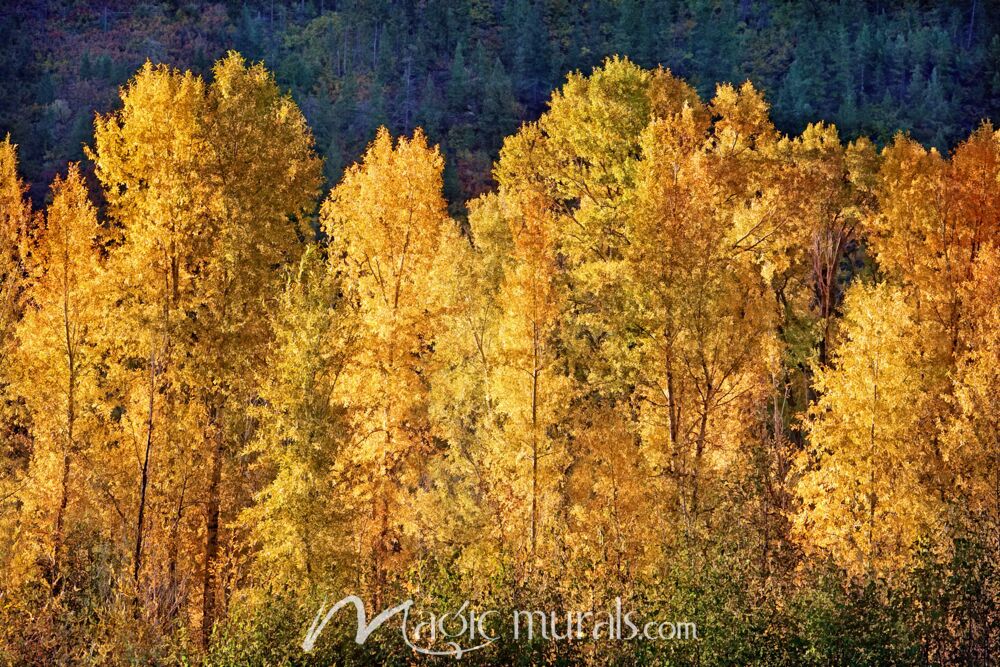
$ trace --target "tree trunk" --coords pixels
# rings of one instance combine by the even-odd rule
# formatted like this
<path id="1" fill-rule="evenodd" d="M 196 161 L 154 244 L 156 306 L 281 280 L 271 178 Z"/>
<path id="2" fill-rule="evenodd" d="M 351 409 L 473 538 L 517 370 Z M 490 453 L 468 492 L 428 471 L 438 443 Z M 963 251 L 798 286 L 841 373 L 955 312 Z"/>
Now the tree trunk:
<path id="1" fill-rule="evenodd" d="M 71 458 L 68 449 L 64 454 L 61 481 L 61 490 L 60 501 L 57 512 L 55 524 L 52 577 L 51 578 L 53 585 L 52 591 L 54 596 L 58 595 L 62 586 L 62 580 L 60 574 L 63 548 L 65 515 L 68 504 L 70 471 L 71 467 Z"/>
<path id="2" fill-rule="evenodd" d="M 382 609 L 387 581 L 387 570 L 389 527 L 389 516 L 388 497 L 384 491 L 376 502 L 376 507 L 378 531 L 373 562 L 374 570 L 374 580 L 373 603 L 376 609 Z"/>
<path id="3" fill-rule="evenodd" d="M 168 592 L 165 604 L 166 612 L 165 617 L 172 620 L 178 615 L 181 601 L 180 584 L 177 574 L 178 555 L 180 551 L 180 524 L 183 517 L 184 503 L 188 480 L 185 476 L 180 492 L 170 538 L 170 552 L 167 569 Z"/>
<path id="4" fill-rule="evenodd" d="M 700 475 L 703 455 L 706 442 L 707 430 L 707 424 L 709 405 L 709 399 L 707 398 L 704 404 L 699 426 L 699 431 L 696 443 L 695 456 L 693 472 L 693 482 L 691 502 L 691 512 L 694 517 L 697 518 L 699 500 L 699 493 Z M 707 396 L 712 395 L 708 391 Z"/>
<path id="5" fill-rule="evenodd" d="M 155 377 L 155 358 L 151 351 L 149 361 L 150 366 L 149 379 L 149 395 L 147 421 L 147 433 L 143 463 L 141 472 L 140 493 L 137 521 L 136 538 L 134 553 L 133 576 L 134 582 L 138 583 L 141 565 L 145 513 L 148 482 L 148 472 L 151 453 L 154 409 Z"/>
<path id="6" fill-rule="evenodd" d="M 216 607 L 215 592 L 217 561 L 219 546 L 219 539 L 221 496 L 221 481 L 223 462 L 223 436 L 221 408 L 215 408 L 215 413 L 212 419 L 212 425 L 214 444 L 212 452 L 211 473 L 208 493 L 206 523 L 206 538 L 204 559 L 203 588 L 202 646 L 207 650 L 216 618 Z"/>
<path id="7" fill-rule="evenodd" d="M 71 331 L 70 312 L 69 253 L 68 240 L 63 248 L 63 322 L 64 340 L 66 347 L 68 371 L 67 431 L 62 468 L 60 501 L 56 516 L 53 552 L 53 595 L 58 595 L 61 588 L 60 570 L 63 554 L 65 516 L 68 505 L 71 462 L 71 455 L 74 448 L 75 402 L 77 376 L 75 348 Z"/>
<path id="8" fill-rule="evenodd" d="M 968 28 L 965 48 L 968 50 L 971 46 L 974 33 L 977 4 L 977 0 L 973 0 L 971 8 L 970 19 Z"/>
<path id="9" fill-rule="evenodd" d="M 393 466 L 392 455 L 393 440 L 392 433 L 391 402 L 382 407 L 382 425 L 385 435 L 385 445 L 381 458 L 380 481 L 376 486 L 379 491 L 374 498 L 373 516 L 377 530 L 372 556 L 373 602 L 376 609 L 381 609 L 388 579 L 387 570 L 389 530 L 389 494 L 394 491 L 391 470 Z M 383 372 L 383 386 L 388 386 L 388 374 Z"/>

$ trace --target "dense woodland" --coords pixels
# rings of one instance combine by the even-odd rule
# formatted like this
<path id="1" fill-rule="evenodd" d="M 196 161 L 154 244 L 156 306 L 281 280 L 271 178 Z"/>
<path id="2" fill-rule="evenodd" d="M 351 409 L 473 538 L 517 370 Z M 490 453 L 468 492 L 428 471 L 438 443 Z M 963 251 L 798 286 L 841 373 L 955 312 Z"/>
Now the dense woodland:
<path id="1" fill-rule="evenodd" d="M 918 116 L 875 57 L 862 61 L 881 82 L 856 100 L 860 120 L 842 130 L 821 118 L 838 102 L 835 76 L 813 79 L 799 106 L 789 106 L 788 73 L 778 74 L 773 110 L 767 85 L 718 83 L 746 65 L 743 38 L 731 41 L 733 69 L 692 75 L 693 66 L 728 68 L 725 58 L 681 57 L 678 71 L 647 66 L 666 26 L 684 26 L 674 46 L 687 53 L 698 24 L 693 3 L 639 23 L 655 33 L 636 60 L 614 56 L 555 82 L 554 69 L 574 66 L 554 22 L 527 22 L 517 9 L 473 4 L 426 21 L 457 46 L 432 67 L 416 58 L 437 50 L 412 37 L 404 50 L 442 106 L 407 106 L 393 21 L 382 22 L 369 65 L 341 39 L 359 8 L 295 6 L 211 8 L 226 39 L 257 40 L 197 71 L 149 62 L 121 75 L 124 58 L 49 62 L 61 90 L 96 96 L 117 77 L 128 79 L 108 106 L 75 132 L 83 154 L 73 158 L 45 104 L 22 108 L 0 149 L 0 662 L 11 664 L 412 664 L 419 659 L 387 627 L 358 647 L 348 612 L 305 655 L 300 643 L 320 604 L 354 592 L 378 611 L 410 597 L 427 609 L 592 609 L 619 596 L 645 617 L 697 622 L 699 639 L 673 642 L 503 641 L 461 660 L 475 664 L 990 665 L 1000 653 L 1000 133 L 983 117 L 997 88 L 938 74 L 942 114 Z M 946 47 L 923 57 L 988 72 L 990 11 L 844 6 L 871 17 L 849 30 L 914 30 L 931 15 Z M 505 112 L 476 91 L 478 50 L 517 41 L 476 39 L 474 12 L 483 12 L 481 36 L 545 25 L 551 51 L 530 67 L 527 48 L 492 57 Z M 805 18 L 792 5 L 748 3 L 731 10 L 746 40 Z M 125 31 L 134 19 L 109 11 L 106 29 L 83 2 L 53 13 L 54 24 Z M 626 2 L 590 25 L 604 46 L 646 34 L 629 28 Z M 148 31 L 210 25 L 151 6 Z M 823 22 L 844 18 L 806 16 L 823 35 L 809 57 L 843 52 Z M 195 30 L 171 47 L 201 58 Z M 876 88 L 898 116 L 871 113 Z M 429 2 L 402 14 L 431 17 Z M 314 52 L 294 39 L 326 44 Z M 27 2 L 17 20 L 34 20 Z"/>
<path id="2" fill-rule="evenodd" d="M 767 93 L 779 131 L 798 134 L 811 122 L 835 122 L 846 141 L 865 135 L 881 145 L 902 129 L 924 144 L 948 151 L 987 118 L 1000 118 L 1000 15 L 994 0 L 846 0 L 815 2 L 780 0 L 380 0 L 231 0 L 227 2 L 134 2 L 123 0 L 18 0 L 0 8 L 0 129 L 15 136 L 34 202 L 42 203 L 48 183 L 71 161 L 83 159 L 82 146 L 90 140 L 94 112 L 114 109 L 120 87 L 148 58 L 207 75 L 213 62 L 235 48 L 251 61 L 266 61 L 283 90 L 290 90 L 312 127 L 328 186 L 335 184 L 384 124 L 394 135 L 409 134 L 419 125 L 446 156 L 445 190 L 453 215 L 465 215 L 464 203 L 491 188 L 491 168 L 504 137 L 543 112 L 551 90 L 561 85 L 567 71 L 588 71 L 612 54 L 624 54 L 643 67 L 666 66 L 693 85 L 704 99 L 711 99 L 716 83 L 750 81 Z"/>

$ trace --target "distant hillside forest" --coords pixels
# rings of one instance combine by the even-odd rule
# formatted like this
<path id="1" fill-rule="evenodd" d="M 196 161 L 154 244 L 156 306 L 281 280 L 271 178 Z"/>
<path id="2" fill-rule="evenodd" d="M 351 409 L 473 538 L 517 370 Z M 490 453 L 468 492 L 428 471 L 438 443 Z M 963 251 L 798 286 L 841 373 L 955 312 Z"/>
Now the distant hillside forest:
<path id="1" fill-rule="evenodd" d="M 472 0 L 326 0 L 132 3 L 119 0 L 35 0 L 8 4 L 0 13 L 0 130 L 20 146 L 23 171 L 37 204 L 45 197 L 45 187 L 68 161 L 81 159 L 96 113 L 113 109 L 120 87 L 146 59 L 204 73 L 230 48 L 266 64 L 301 107 L 316 137 L 328 184 L 336 183 L 345 167 L 358 158 L 381 124 L 397 135 L 421 126 L 446 155 L 445 188 L 454 213 L 462 214 L 464 202 L 488 189 L 501 139 L 543 112 L 550 93 L 573 69 L 588 72 L 610 54 L 622 54 L 646 68 L 660 64 L 692 83 L 701 95 L 710 98 L 716 82 L 751 80 L 767 97 L 778 130 L 800 133 L 810 121 L 835 122 L 845 140 L 864 135 L 883 143 L 901 129 L 923 144 L 949 150 L 987 117 L 1000 117 L 1000 14 L 991 0 L 940 2 L 894 0 L 823 2 L 684 0 Z"/>

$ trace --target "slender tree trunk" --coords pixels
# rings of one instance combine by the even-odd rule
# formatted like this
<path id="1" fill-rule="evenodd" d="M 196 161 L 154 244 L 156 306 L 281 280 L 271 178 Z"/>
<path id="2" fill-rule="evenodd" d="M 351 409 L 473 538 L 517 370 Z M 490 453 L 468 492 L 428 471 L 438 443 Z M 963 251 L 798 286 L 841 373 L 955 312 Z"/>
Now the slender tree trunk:
<path id="1" fill-rule="evenodd" d="M 380 483 L 376 486 L 380 491 L 374 499 L 373 511 L 377 533 L 372 556 L 373 576 L 373 602 L 376 609 L 381 609 L 388 577 L 387 572 L 389 528 L 389 495 L 392 491 L 391 462 L 390 458 L 393 444 L 391 424 L 391 404 L 385 404 L 382 413 L 382 424 L 385 434 L 385 445 L 381 458 Z M 388 374 L 383 372 L 383 386 L 388 386 Z"/>
<path id="2" fill-rule="evenodd" d="M 141 472 L 140 491 L 134 556 L 133 581 L 138 582 L 141 568 L 142 552 L 144 536 L 144 526 L 150 463 L 152 450 L 154 421 L 154 410 L 157 360 L 151 344 L 149 359 L 149 393 L 145 450 Z M 175 304 L 177 300 L 178 273 L 179 269 L 173 243 L 171 243 L 171 256 L 166 259 L 169 269 L 164 272 L 164 289 L 162 311 L 162 356 L 165 360 L 167 349 L 171 298 Z"/>
<path id="3" fill-rule="evenodd" d="M 178 614 L 181 597 L 179 591 L 180 587 L 177 572 L 178 555 L 180 551 L 180 524 L 183 517 L 184 501 L 188 480 L 186 476 L 182 484 L 171 533 L 170 544 L 171 545 L 167 568 L 168 590 L 167 618 L 173 619 Z"/>
<path id="4" fill-rule="evenodd" d="M 667 396 L 668 406 L 668 417 L 670 441 L 671 446 L 676 450 L 679 438 L 679 411 L 676 400 L 674 377 L 672 366 L 672 355 L 668 343 L 665 362 L 666 368 Z M 669 341 L 669 332 L 666 339 Z"/>
<path id="5" fill-rule="evenodd" d="M 76 383 L 77 379 L 76 359 L 70 319 L 70 287 L 69 283 L 70 269 L 69 241 L 68 236 L 64 239 L 63 254 L 63 322 L 64 340 L 66 348 L 68 369 L 67 434 L 64 449 L 61 483 L 60 501 L 56 515 L 53 554 L 53 594 L 57 596 L 61 588 L 60 572 L 63 556 L 63 548 L 65 536 L 65 517 L 68 505 L 71 464 L 71 457 L 74 445 Z"/>
<path id="6" fill-rule="evenodd" d="M 691 500 L 691 513 L 696 519 L 698 511 L 699 495 L 700 473 L 702 461 L 706 440 L 707 429 L 708 409 L 709 400 L 706 399 L 699 425 L 699 432 L 696 444 L 695 456 L 693 474 L 693 484 Z"/>
<path id="7" fill-rule="evenodd" d="M 149 375 L 149 395 L 147 419 L 147 433 L 143 463 L 141 472 L 140 493 L 137 520 L 136 537 L 133 566 L 133 580 L 137 583 L 139 579 L 141 564 L 148 479 L 148 474 L 152 445 L 152 438 L 154 418 L 155 370 L 155 357 L 151 350 L 149 361 L 150 368 Z"/>
<path id="8" fill-rule="evenodd" d="M 876 425 L 878 418 L 879 396 L 879 359 L 876 353 L 875 365 L 875 379 L 873 391 L 873 411 L 870 429 L 870 448 L 868 454 L 869 474 L 867 498 L 869 502 L 869 511 L 867 531 L 869 553 L 867 560 L 867 572 L 869 576 L 873 569 L 875 555 L 874 540 L 874 529 L 876 517 L 876 508 L 878 501 L 878 494 L 875 486 L 876 471 L 874 457 L 877 444 L 876 431 Z"/>
<path id="9" fill-rule="evenodd" d="M 68 505 L 69 487 L 71 464 L 71 458 L 68 450 L 64 453 L 62 469 L 60 501 L 57 512 L 55 524 L 52 579 L 53 585 L 52 591 L 54 596 L 58 595 L 62 586 L 62 582 L 60 572 L 63 555 L 64 530 L 65 516 Z"/>
<path id="10" fill-rule="evenodd" d="M 374 577 L 374 583 L 373 604 L 376 609 L 382 609 L 387 581 L 387 570 L 389 527 L 389 515 L 388 498 L 385 492 L 376 500 L 376 507 L 378 530 L 378 534 L 373 562 L 375 568 Z"/>
<path id="11" fill-rule="evenodd" d="M 215 593 L 217 562 L 219 546 L 220 513 L 221 503 L 221 481 L 223 462 L 223 446 L 222 407 L 215 407 L 212 422 L 212 437 L 214 441 L 212 452 L 210 481 L 208 491 L 206 523 L 206 538 L 204 559 L 203 586 L 202 644 L 207 650 L 216 618 L 216 604 Z"/>

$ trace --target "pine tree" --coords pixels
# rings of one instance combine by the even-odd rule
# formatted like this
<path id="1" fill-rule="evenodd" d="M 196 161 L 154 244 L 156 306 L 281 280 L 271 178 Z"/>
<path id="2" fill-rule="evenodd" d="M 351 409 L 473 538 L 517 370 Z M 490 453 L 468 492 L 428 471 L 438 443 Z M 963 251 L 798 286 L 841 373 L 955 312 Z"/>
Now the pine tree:
<path id="1" fill-rule="evenodd" d="M 443 102 L 432 77 L 429 74 L 425 81 L 416 115 L 416 125 L 425 131 L 431 139 L 440 139 L 443 131 Z"/>
<path id="2" fill-rule="evenodd" d="M 453 120 L 463 115 L 473 102 L 470 98 L 471 88 L 471 78 L 465 62 L 461 41 L 456 47 L 450 67 L 446 93 L 446 97 L 448 112 Z"/>

